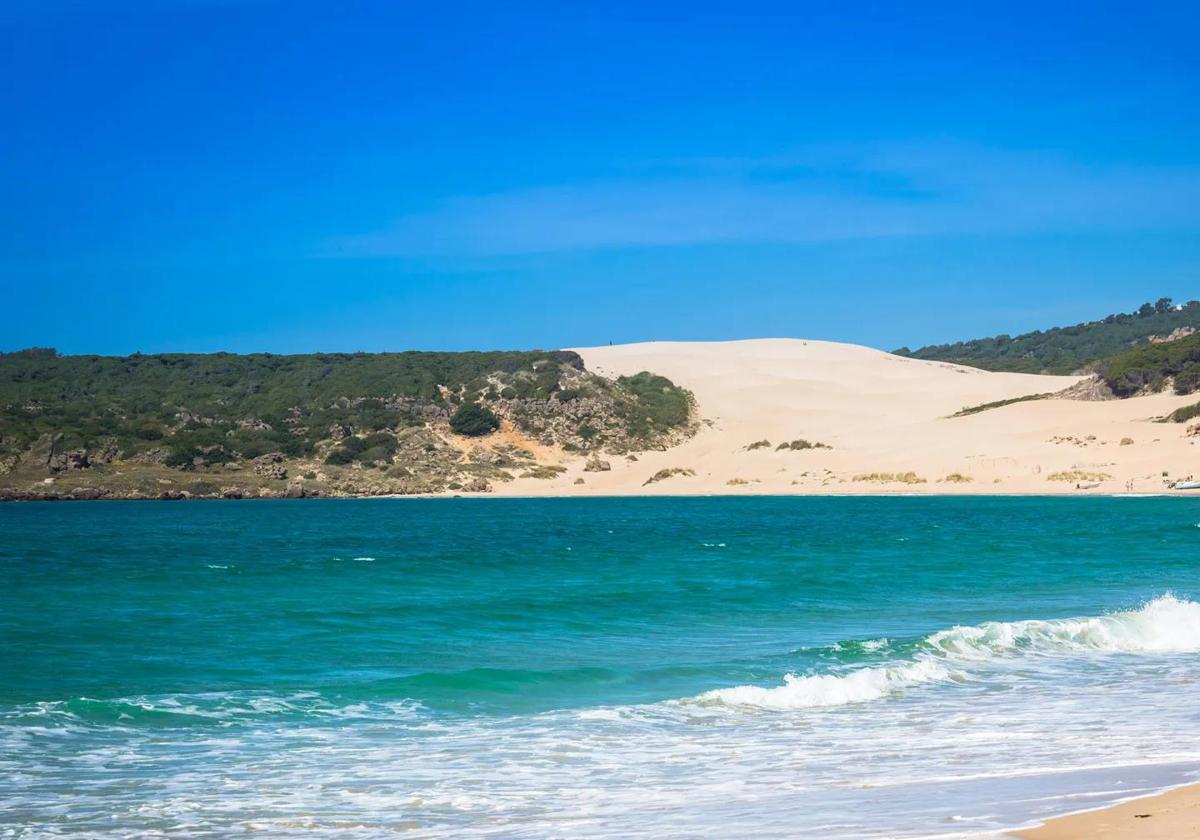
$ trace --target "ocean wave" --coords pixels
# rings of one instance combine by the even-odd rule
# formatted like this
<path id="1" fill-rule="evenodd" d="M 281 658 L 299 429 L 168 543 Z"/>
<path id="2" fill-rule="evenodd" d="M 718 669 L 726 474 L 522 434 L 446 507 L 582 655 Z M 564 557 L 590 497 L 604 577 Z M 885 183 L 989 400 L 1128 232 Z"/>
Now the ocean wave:
<path id="1" fill-rule="evenodd" d="M 411 699 L 354 703 L 327 698 L 316 692 L 303 691 L 282 695 L 248 691 L 145 695 L 102 699 L 85 697 L 54 701 L 45 701 L 10 708 L 0 714 L 0 720 L 7 724 L 36 726 L 40 720 L 66 725 L 133 727 L 137 728 L 215 726 L 284 718 L 306 719 L 314 717 L 401 720 L 415 718 L 422 710 L 421 704 Z"/>
<path id="2" fill-rule="evenodd" d="M 950 657 L 965 659 L 979 659 L 1017 654 L 1048 655 L 1085 652 L 1136 653 L 1200 651 L 1200 603 L 1179 599 L 1169 593 L 1146 603 L 1140 609 L 1093 617 L 1053 620 L 1033 620 L 1014 622 L 989 622 L 976 626 L 958 627 L 932 634 L 926 641 L 930 647 Z"/>
<path id="3" fill-rule="evenodd" d="M 1139 609 L 1092 617 L 1008 622 L 989 622 L 973 626 L 957 626 L 930 634 L 915 646 L 909 659 L 859 669 L 839 674 L 786 675 L 784 685 L 772 687 L 742 685 L 707 692 L 680 702 L 778 711 L 835 706 L 877 700 L 925 683 L 969 680 L 972 668 L 986 661 L 1024 657 L 1059 657 L 1077 655 L 1200 652 L 1200 603 L 1180 599 L 1168 593 L 1145 604 Z"/>
<path id="4" fill-rule="evenodd" d="M 918 684 L 949 679 L 955 675 L 942 664 L 931 660 L 919 660 L 890 666 L 866 668 L 843 675 L 814 675 L 806 676 L 786 675 L 784 685 L 771 688 L 747 685 L 706 692 L 693 699 L 702 705 L 721 705 L 749 707 L 771 710 L 786 710 L 841 705 L 879 699 L 902 688 Z"/>

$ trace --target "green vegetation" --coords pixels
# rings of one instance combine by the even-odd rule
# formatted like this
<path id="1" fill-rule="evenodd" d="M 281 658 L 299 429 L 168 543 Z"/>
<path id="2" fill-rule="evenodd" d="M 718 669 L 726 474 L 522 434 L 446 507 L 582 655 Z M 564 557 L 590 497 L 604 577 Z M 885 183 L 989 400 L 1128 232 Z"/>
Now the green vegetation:
<path id="1" fill-rule="evenodd" d="M 1033 394 L 981 404 L 962 409 L 950 416 L 953 418 L 968 416 L 990 410 L 1022 402 L 1040 400 L 1048 398 L 1053 395 L 1049 393 L 1041 393 L 1039 394 Z"/>
<path id="2" fill-rule="evenodd" d="M 1144 389 L 1155 391 L 1162 390 L 1170 379 L 1177 394 L 1188 394 L 1200 390 L 1200 332 L 1169 342 L 1144 346 L 1114 356 L 1100 363 L 1098 373 L 1115 395 L 1122 397 L 1131 396 Z"/>
<path id="3" fill-rule="evenodd" d="M 1053 473 L 1047 476 L 1047 481 L 1073 482 L 1094 481 L 1099 482 L 1112 478 L 1109 474 L 1101 472 L 1096 472 L 1080 470 L 1070 470 Z"/>
<path id="4" fill-rule="evenodd" d="M 1165 418 L 1166 422 L 1184 423 L 1200 416 L 1200 402 L 1177 409 Z"/>
<path id="5" fill-rule="evenodd" d="M 944 361 L 990 370 L 1038 373 L 1067 374 L 1086 369 L 1101 360 L 1129 349 L 1150 344 L 1150 336 L 1165 338 L 1178 329 L 1200 329 L 1200 301 L 1193 300 L 1176 309 L 1169 297 L 1152 304 L 1146 303 L 1133 313 L 1111 315 L 1101 320 L 1014 336 L 1005 335 L 948 344 L 926 346 L 914 351 L 906 347 L 899 348 L 895 353 L 917 359 Z"/>
<path id="6" fill-rule="evenodd" d="M 540 445 L 592 452 L 606 448 L 623 453 L 670 443 L 666 435 L 688 433 L 692 396 L 663 377 L 645 372 L 616 381 L 587 372 L 579 355 L 569 351 L 271 355 L 60 356 L 53 350 L 35 349 L 0 356 L 0 498 L 151 498 L 364 495 L 438 492 L 457 487 L 469 492 L 486 492 L 490 482 L 514 479 L 504 468 L 524 469 L 526 477 L 551 478 L 562 473 L 562 467 L 539 466 L 531 454 L 510 446 L 476 446 L 469 454 L 445 441 L 446 431 L 478 438 L 510 422 Z"/>
<path id="7" fill-rule="evenodd" d="M 769 440 L 764 439 L 748 444 L 745 448 L 746 451 L 755 451 L 755 450 L 768 448 L 772 445 Z"/>
<path id="8" fill-rule="evenodd" d="M 570 351 L 273 355 L 197 354 L 132 355 L 123 357 L 61 356 L 49 348 L 0 353 L 0 451 L 21 452 L 44 434 L 62 435 L 62 448 L 91 447 L 110 440 L 127 456 L 159 445 L 168 448 L 172 460 L 181 463 L 215 445 L 246 458 L 277 450 L 293 458 L 311 454 L 316 443 L 328 436 L 329 427 L 340 424 L 368 432 L 423 424 L 422 406 L 446 406 L 444 393 L 465 394 L 469 383 L 486 389 L 488 375 L 511 381 L 531 397 L 548 398 L 563 370 L 583 371 L 582 358 Z"/>
<path id="9" fill-rule="evenodd" d="M 960 484 L 973 482 L 973 478 L 970 476 L 955 472 L 947 475 L 941 481 L 945 483 L 949 483 Z"/>
<path id="10" fill-rule="evenodd" d="M 520 476 L 523 478 L 530 478 L 546 480 L 556 478 L 563 473 L 567 471 L 566 468 L 559 465 L 546 464 L 544 465 L 535 465 L 530 467 Z"/>
<path id="11" fill-rule="evenodd" d="M 920 477 L 913 471 L 901 473 L 872 473 L 855 475 L 852 480 L 858 482 L 896 483 L 911 484 L 915 484 L 926 483 L 926 479 Z"/>
<path id="12" fill-rule="evenodd" d="M 798 439 L 788 442 L 783 442 L 776 447 L 776 451 L 788 450 L 795 451 L 800 451 L 812 449 L 830 449 L 831 447 L 826 444 L 819 442 L 811 442 L 805 439 Z"/>
<path id="13" fill-rule="evenodd" d="M 325 462 L 332 465 L 345 465 L 355 462 L 367 464 L 388 463 L 398 448 L 395 436 L 382 432 L 378 432 L 364 437 L 348 437 L 326 457 Z"/>
<path id="14" fill-rule="evenodd" d="M 686 425 L 690 415 L 691 403 L 689 394 L 666 378 L 643 370 L 632 376 L 622 376 L 616 382 L 632 396 L 632 400 L 624 405 L 622 409 L 628 431 L 633 437 L 647 438 L 670 429 Z"/>
<path id="15" fill-rule="evenodd" d="M 677 468 L 665 468 L 658 471 L 644 482 L 643 486 L 663 481 L 675 476 L 695 476 L 695 471 L 690 468 Z"/>
<path id="16" fill-rule="evenodd" d="M 476 403 L 465 403 L 456 410 L 450 417 L 450 426 L 452 431 L 460 435 L 475 437 L 489 434 L 497 430 L 500 425 L 500 418 L 489 409 Z"/>

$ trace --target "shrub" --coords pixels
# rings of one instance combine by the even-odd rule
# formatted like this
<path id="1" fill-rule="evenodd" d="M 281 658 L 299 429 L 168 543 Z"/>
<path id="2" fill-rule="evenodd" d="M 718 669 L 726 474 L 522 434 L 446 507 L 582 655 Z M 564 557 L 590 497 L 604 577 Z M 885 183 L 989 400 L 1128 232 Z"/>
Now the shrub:
<path id="1" fill-rule="evenodd" d="M 1070 470 L 1053 473 L 1047 476 L 1048 481 L 1076 482 L 1087 481 L 1104 481 L 1111 477 L 1109 474 L 1101 472 L 1095 472 L 1080 470 Z"/>
<path id="2" fill-rule="evenodd" d="M 164 461 L 165 465 L 186 470 L 194 469 L 194 459 L 201 458 L 205 465 L 210 465 L 226 463 L 233 459 L 221 446 L 202 448 L 192 445 L 177 445 L 171 447 Z"/>
<path id="3" fill-rule="evenodd" d="M 956 418 L 968 416 L 990 410 L 1028 401 L 1035 401 L 1049 398 L 1054 395 L 1047 393 L 1038 393 L 985 403 L 961 409 L 950 416 Z"/>
<path id="4" fill-rule="evenodd" d="M 499 417 L 489 409 L 476 403 L 465 403 L 453 413 L 450 419 L 450 426 L 452 431 L 457 434 L 472 437 L 487 435 L 497 430 L 500 425 Z"/>
<path id="5" fill-rule="evenodd" d="M 163 429 L 158 425 L 149 421 L 144 421 L 133 426 L 129 431 L 132 436 L 144 441 L 153 441 L 162 439 L 164 435 Z"/>
<path id="6" fill-rule="evenodd" d="M 619 377 L 618 382 L 634 399 L 625 412 L 626 425 L 630 434 L 639 437 L 648 437 L 655 432 L 685 425 L 689 419 L 691 406 L 688 392 L 674 384 L 667 378 L 644 371 L 631 377 Z"/>
<path id="7" fill-rule="evenodd" d="M 674 476 L 695 476 L 695 471 L 690 468 L 677 468 L 665 468 L 658 471 L 644 482 L 643 486 L 666 480 Z"/>
<path id="8" fill-rule="evenodd" d="M 799 439 L 788 442 L 785 442 L 776 447 L 776 451 L 786 450 L 801 451 L 811 449 L 829 449 L 832 447 L 820 442 L 811 442 L 805 439 Z"/>
<path id="9" fill-rule="evenodd" d="M 567 471 L 566 468 L 558 465 L 534 465 L 521 475 L 521 478 L 552 479 Z"/>
<path id="10" fill-rule="evenodd" d="M 1165 418 L 1167 422 L 1172 422 L 1181 423 L 1186 422 L 1196 417 L 1200 416 L 1200 402 L 1177 409 Z"/>
<path id="11" fill-rule="evenodd" d="M 926 479 L 919 476 L 912 471 L 901 473 L 877 473 L 859 474 L 852 477 L 853 482 L 869 482 L 913 484 L 926 483 Z"/>
<path id="12" fill-rule="evenodd" d="M 330 452 L 325 460 L 326 464 L 339 466 L 349 464 L 353 462 L 355 453 L 351 451 L 344 446 L 339 446 Z"/>
<path id="13" fill-rule="evenodd" d="M 353 456 L 358 454 L 368 449 L 371 445 L 365 438 L 357 437 L 349 437 L 343 441 L 339 448 Z"/>
<path id="14" fill-rule="evenodd" d="M 372 446 L 358 455 L 356 459 L 366 464 L 377 463 L 382 464 L 390 462 L 394 450 L 394 446 L 390 448 L 386 446 Z"/>

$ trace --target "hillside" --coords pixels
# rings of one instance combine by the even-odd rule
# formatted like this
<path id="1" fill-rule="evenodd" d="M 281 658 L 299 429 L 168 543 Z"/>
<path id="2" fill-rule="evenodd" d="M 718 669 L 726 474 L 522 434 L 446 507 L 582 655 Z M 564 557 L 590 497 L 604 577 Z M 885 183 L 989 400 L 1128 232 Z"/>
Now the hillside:
<path id="1" fill-rule="evenodd" d="M 1191 394 L 1200 389 L 1200 332 L 1173 341 L 1147 345 L 1115 355 L 1100 362 L 1097 367 L 1097 373 L 1118 397 L 1129 397 L 1143 391 L 1161 391 L 1169 385 L 1176 394 Z"/>
<path id="2" fill-rule="evenodd" d="M 0 354 L 0 481 L 19 494 L 47 481 L 72 493 L 130 496 L 173 494 L 213 495 L 410 493 L 466 488 L 482 491 L 519 474 L 546 475 L 541 450 L 625 453 L 661 445 L 689 431 L 690 396 L 669 381 L 646 372 L 610 380 L 587 371 L 579 354 L 567 351 L 276 355 L 193 354 L 64 357 L 49 349 Z"/>
<path id="3" fill-rule="evenodd" d="M 1083 381 L 1082 377 L 1002 373 L 904 358 L 861 346 L 819 341 L 772 339 L 729 342 L 662 342 L 577 349 L 591 371 L 613 378 L 648 368 L 657 371 L 693 393 L 702 424 L 695 435 L 666 450 L 638 453 L 638 460 L 614 459 L 609 471 L 585 474 L 569 463 L 567 472 L 530 490 L 510 483 L 496 489 L 498 493 L 580 494 L 967 494 L 1125 492 L 1129 481 L 1137 492 L 1163 492 L 1165 479 L 1200 474 L 1200 432 L 1188 426 L 1153 422 L 1195 400 L 1166 391 L 1122 400 L 1093 401 L 1064 398 L 1063 393 Z M 988 410 L 963 412 L 987 404 Z"/>
<path id="4" fill-rule="evenodd" d="M 916 350 L 903 347 L 893 352 L 898 355 L 925 360 L 950 362 L 993 371 L 1057 374 L 1070 374 L 1087 370 L 1103 359 L 1137 347 L 1200 330 L 1200 301 L 1194 300 L 1176 308 L 1168 297 L 1153 304 L 1147 303 L 1134 312 L 1111 315 L 1101 320 L 1014 336 L 1003 335 L 948 344 L 926 346 Z"/>
<path id="5" fill-rule="evenodd" d="M 0 498 L 155 498 L 480 493 L 511 495 L 1003 493 L 1163 492 L 1164 481 L 1200 474 L 1200 423 L 1155 423 L 1193 418 L 1195 396 L 1174 393 L 1187 387 L 1187 349 L 1200 338 L 1131 350 L 1120 366 L 1105 369 L 1114 382 L 1143 383 L 1129 399 L 1072 399 L 1089 378 L 998 372 L 897 356 L 856 345 L 787 339 L 728 342 L 665 342 L 530 353 L 267 356 L 72 357 L 39 351 L 0 355 Z"/>

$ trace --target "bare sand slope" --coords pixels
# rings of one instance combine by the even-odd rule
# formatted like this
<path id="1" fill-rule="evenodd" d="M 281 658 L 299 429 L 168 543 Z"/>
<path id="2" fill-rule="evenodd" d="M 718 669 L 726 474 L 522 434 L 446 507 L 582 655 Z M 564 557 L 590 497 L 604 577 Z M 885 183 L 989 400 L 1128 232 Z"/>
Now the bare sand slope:
<path id="1" fill-rule="evenodd" d="M 636 461 L 605 456 L 613 468 L 607 472 L 583 472 L 583 458 L 564 459 L 568 472 L 553 480 L 523 480 L 496 487 L 497 493 L 547 495 L 567 494 L 848 493 L 985 493 L 1122 492 L 1128 479 L 1138 492 L 1162 492 L 1164 470 L 1174 478 L 1200 472 L 1200 438 L 1187 438 L 1184 426 L 1150 421 L 1196 399 L 1165 394 L 1120 401 L 1088 402 L 1058 399 L 1019 403 L 960 418 L 949 417 L 963 407 L 1065 389 L 1079 378 L 986 372 L 950 364 L 912 360 L 858 345 L 787 339 L 708 343 L 661 342 L 578 349 L 590 370 L 618 376 L 650 369 L 693 391 L 704 424 L 696 437 L 668 451 L 638 454 Z M 778 450 L 780 443 L 800 439 L 827 444 L 831 449 Z M 913 473 L 925 482 L 862 479 L 863 475 Z M 648 479 L 664 468 L 694 471 L 648 484 Z M 1100 487 L 1080 491 L 1075 484 L 1099 479 Z M 1050 480 L 1056 473 L 1080 473 L 1092 476 Z M 748 450 L 753 443 L 765 440 L 771 445 Z"/>

